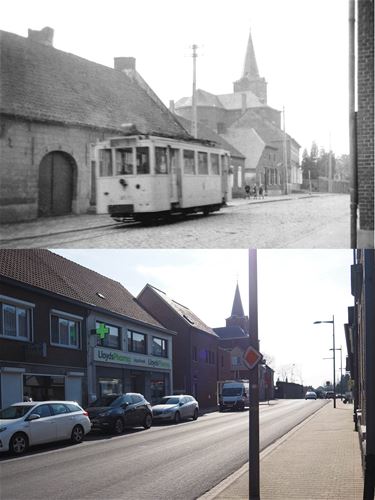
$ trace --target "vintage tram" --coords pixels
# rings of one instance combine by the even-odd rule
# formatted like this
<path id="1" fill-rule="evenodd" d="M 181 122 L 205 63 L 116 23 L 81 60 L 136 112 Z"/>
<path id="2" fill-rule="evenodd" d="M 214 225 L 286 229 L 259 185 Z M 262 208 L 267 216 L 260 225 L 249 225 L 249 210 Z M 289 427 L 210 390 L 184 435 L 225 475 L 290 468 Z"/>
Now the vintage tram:
<path id="1" fill-rule="evenodd" d="M 113 138 L 94 144 L 94 154 L 96 173 L 96 197 L 97 213 L 109 213 L 111 217 L 118 221 L 134 220 L 139 221 L 147 221 L 176 213 L 187 213 L 202 212 L 206 215 L 219 209 L 225 203 L 228 191 L 229 152 L 209 142 L 196 140 L 188 141 L 149 135 L 130 135 Z"/>

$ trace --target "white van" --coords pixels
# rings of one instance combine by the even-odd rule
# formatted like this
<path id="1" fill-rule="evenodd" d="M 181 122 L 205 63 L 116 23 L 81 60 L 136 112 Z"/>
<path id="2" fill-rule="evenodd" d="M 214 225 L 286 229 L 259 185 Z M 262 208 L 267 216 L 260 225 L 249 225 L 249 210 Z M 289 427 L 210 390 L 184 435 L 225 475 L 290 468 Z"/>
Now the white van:
<path id="1" fill-rule="evenodd" d="M 222 384 L 221 388 L 221 392 L 219 396 L 219 411 L 221 412 L 227 409 L 234 410 L 245 410 L 245 407 L 249 407 L 249 382 L 246 380 L 240 380 L 238 381 L 226 381 Z"/>

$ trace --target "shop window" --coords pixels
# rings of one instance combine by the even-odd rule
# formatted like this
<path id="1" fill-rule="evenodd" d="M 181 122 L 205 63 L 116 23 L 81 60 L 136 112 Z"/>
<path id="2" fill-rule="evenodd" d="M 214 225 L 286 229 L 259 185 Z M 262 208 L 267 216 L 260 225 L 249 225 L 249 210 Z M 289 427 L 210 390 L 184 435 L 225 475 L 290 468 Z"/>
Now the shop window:
<path id="1" fill-rule="evenodd" d="M 201 175 L 208 175 L 208 153 L 204 152 L 198 152 L 198 174 Z"/>
<path id="2" fill-rule="evenodd" d="M 214 175 L 220 175 L 219 156 L 220 155 L 216 154 L 211 153 L 210 155 L 211 163 L 211 174 Z"/>
<path id="3" fill-rule="evenodd" d="M 115 154 L 116 156 L 116 175 L 130 175 L 134 173 L 133 148 L 120 148 L 116 150 Z"/>
<path id="4" fill-rule="evenodd" d="M 158 374 L 154 373 L 156 374 L 151 374 L 150 385 L 151 399 L 152 403 L 156 402 L 162 398 L 166 393 L 166 388 L 165 379 L 163 374 Z"/>
<path id="5" fill-rule="evenodd" d="M 149 148 L 147 147 L 137 147 L 136 150 L 136 156 L 137 174 L 149 174 L 150 172 L 149 150 Z"/>
<path id="6" fill-rule="evenodd" d="M 100 396 L 103 396 L 109 394 L 120 394 L 123 392 L 122 383 L 120 379 L 106 378 L 99 378 L 99 392 Z"/>
<path id="7" fill-rule="evenodd" d="M 168 358 L 168 341 L 165 339 L 160 338 L 156 337 L 152 337 L 152 355 L 157 356 Z"/>
<path id="8" fill-rule="evenodd" d="M 97 331 L 100 328 L 104 330 L 104 336 L 97 336 L 97 345 L 99 346 L 111 348 L 116 349 L 121 349 L 121 341 L 120 328 L 112 325 L 106 324 L 102 322 L 96 321 L 96 327 Z"/>
<path id="9" fill-rule="evenodd" d="M 24 394 L 28 394 L 32 399 L 34 401 L 63 400 L 65 399 L 65 389 L 64 376 L 54 376 L 32 375 L 24 375 L 23 380 L 23 384 Z"/>
<path id="10" fill-rule="evenodd" d="M 51 335 L 50 333 L 51 344 L 60 346 L 65 347 L 80 349 L 81 345 L 81 320 L 74 318 L 69 315 L 66 315 L 55 312 L 51 313 Z"/>
<path id="11" fill-rule="evenodd" d="M 128 335 L 127 333 L 128 341 L 128 348 L 129 352 L 133 352 L 143 354 L 147 354 L 146 337 L 146 335 L 144 334 L 128 330 Z"/>
<path id="12" fill-rule="evenodd" d="M 166 148 L 159 147 L 155 147 L 155 174 L 166 174 L 168 173 L 167 166 L 167 152 Z"/>
<path id="13" fill-rule="evenodd" d="M 183 150 L 183 158 L 184 170 L 184 174 L 195 174 L 195 154 L 193 150 Z"/>
<path id="14" fill-rule="evenodd" d="M 112 160 L 112 150 L 110 149 L 100 149 L 99 152 L 99 175 L 100 177 L 111 176 L 113 175 Z"/>
<path id="15" fill-rule="evenodd" d="M 31 341 L 32 339 L 32 307 L 29 307 L 20 301 L 13 300 L 5 301 L 2 300 L 0 304 L 1 321 L 0 322 L 0 336 L 18 340 Z"/>

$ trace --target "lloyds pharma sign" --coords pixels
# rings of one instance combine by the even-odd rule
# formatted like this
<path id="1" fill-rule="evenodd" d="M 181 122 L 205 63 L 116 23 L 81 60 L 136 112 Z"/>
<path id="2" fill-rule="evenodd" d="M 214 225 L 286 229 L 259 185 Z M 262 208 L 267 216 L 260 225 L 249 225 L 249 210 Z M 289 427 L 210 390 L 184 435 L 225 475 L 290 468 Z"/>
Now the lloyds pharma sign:
<path id="1" fill-rule="evenodd" d="M 121 351 L 99 347 L 94 347 L 94 360 L 104 363 L 114 363 L 118 364 L 142 367 L 153 369 L 157 368 L 164 369 L 171 369 L 171 361 L 168 359 L 151 356 L 147 356 L 130 353 L 125 353 Z"/>

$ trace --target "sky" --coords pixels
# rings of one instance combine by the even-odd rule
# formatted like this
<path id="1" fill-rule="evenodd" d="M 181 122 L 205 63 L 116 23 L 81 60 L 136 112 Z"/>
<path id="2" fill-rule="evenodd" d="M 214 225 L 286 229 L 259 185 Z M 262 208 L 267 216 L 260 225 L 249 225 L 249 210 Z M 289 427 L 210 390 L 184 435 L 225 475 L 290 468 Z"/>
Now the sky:
<path id="1" fill-rule="evenodd" d="M 49 26 L 55 30 L 54 44 L 56 48 L 113 68 L 113 57 L 131 56 L 136 58 L 138 71 L 165 104 L 192 93 L 192 44 L 198 44 L 197 75 L 197 87 L 215 94 L 232 93 L 232 83 L 241 77 L 249 32 L 251 30 L 260 75 L 268 81 L 268 104 L 280 110 L 285 106 L 286 128 L 302 147 L 310 150 L 312 141 L 328 150 L 330 146 L 336 155 L 348 153 L 348 40 L 347 1 L 341 0 L 197 0 L 176 1 L 172 0 L 107 0 L 103 3 L 96 0 L 14 0 L 2 3 L 0 29 L 27 37 L 27 28 L 38 29 Z"/>
<path id="2" fill-rule="evenodd" d="M 332 360 L 322 359 L 332 357 L 332 324 L 321 324 L 313 325 L 314 321 L 331 321 L 334 314 L 335 324 L 336 349 L 342 347 L 343 371 L 345 375 L 346 346 L 343 326 L 347 321 L 347 307 L 354 305 L 350 290 L 350 267 L 352 263 L 352 250 L 258 250 L 258 309 L 260 350 L 276 373 L 275 380 L 286 375 L 295 382 L 316 387 L 332 380 Z M 119 282 L 136 297 L 147 283 L 160 289 L 173 299 L 187 307 L 212 328 L 225 326 L 225 319 L 230 317 L 237 280 L 245 313 L 249 312 L 248 250 L 80 250 L 69 249 L 52 251 Z M 340 352 L 336 350 L 336 380 L 340 375 Z"/>

